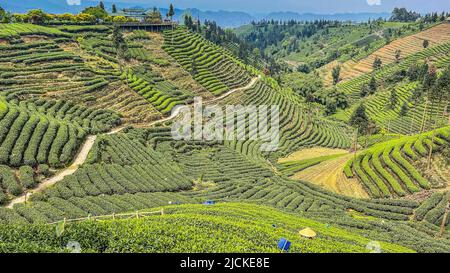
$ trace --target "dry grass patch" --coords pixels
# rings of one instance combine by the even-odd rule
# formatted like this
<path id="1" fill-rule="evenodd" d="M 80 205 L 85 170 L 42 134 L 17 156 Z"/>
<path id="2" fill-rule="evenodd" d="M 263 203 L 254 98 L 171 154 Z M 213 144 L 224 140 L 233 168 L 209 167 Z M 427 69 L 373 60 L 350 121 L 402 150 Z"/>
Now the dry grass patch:
<path id="1" fill-rule="evenodd" d="M 345 164 L 353 157 L 353 153 L 348 155 L 325 161 L 319 164 L 297 173 L 292 177 L 293 179 L 307 181 L 313 183 L 333 192 L 353 197 L 362 198 L 368 198 L 370 197 L 356 178 L 347 178 L 343 172 Z"/>
<path id="2" fill-rule="evenodd" d="M 310 148 L 301 150 L 293 153 L 287 157 L 279 159 L 277 163 L 283 163 L 302 160 L 311 159 L 324 156 L 336 155 L 340 154 L 344 154 L 348 152 L 347 150 L 340 149 L 336 149 L 320 147 L 316 147 L 314 148 Z"/>

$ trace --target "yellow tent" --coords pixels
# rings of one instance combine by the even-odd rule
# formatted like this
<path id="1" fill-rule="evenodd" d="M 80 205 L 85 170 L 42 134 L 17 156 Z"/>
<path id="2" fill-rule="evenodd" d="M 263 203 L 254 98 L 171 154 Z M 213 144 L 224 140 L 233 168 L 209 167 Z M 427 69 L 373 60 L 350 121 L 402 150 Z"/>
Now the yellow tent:
<path id="1" fill-rule="evenodd" d="M 310 228 L 306 228 L 300 231 L 299 232 L 299 233 L 302 237 L 309 238 L 311 239 L 316 237 L 317 235 L 315 231 L 314 231 Z"/>

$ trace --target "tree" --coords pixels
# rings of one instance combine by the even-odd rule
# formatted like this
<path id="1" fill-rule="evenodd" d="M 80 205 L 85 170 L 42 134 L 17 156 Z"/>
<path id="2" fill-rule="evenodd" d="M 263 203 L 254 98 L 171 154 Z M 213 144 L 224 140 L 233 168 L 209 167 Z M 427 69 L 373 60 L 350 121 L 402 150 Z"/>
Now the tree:
<path id="1" fill-rule="evenodd" d="M 75 21 L 76 17 L 72 14 L 68 13 L 63 13 L 65 14 L 58 15 L 57 18 L 62 21 L 66 21 L 70 22 L 71 21 Z"/>
<path id="2" fill-rule="evenodd" d="M 154 23 L 161 23 L 162 21 L 162 16 L 160 11 L 155 7 L 146 15 L 145 21 L 147 22 Z"/>
<path id="3" fill-rule="evenodd" d="M 105 7 L 103 1 L 100 1 L 99 4 L 99 8 L 100 8 L 105 11 Z"/>
<path id="4" fill-rule="evenodd" d="M 333 84 L 336 85 L 340 80 L 340 74 L 341 68 L 338 64 L 338 66 L 335 66 L 332 71 Z"/>
<path id="5" fill-rule="evenodd" d="M 382 66 L 382 61 L 378 56 L 376 57 L 375 58 L 375 59 L 373 63 L 373 68 L 376 70 L 380 69 Z"/>
<path id="6" fill-rule="evenodd" d="M 446 101 L 446 105 L 448 105 L 448 101 L 450 96 L 450 67 L 448 67 L 438 79 L 434 79 L 434 83 L 432 87 L 428 89 L 428 100 L 431 101 L 431 110 L 435 104 L 440 104 L 444 100 Z M 435 113 L 430 116 L 434 116 L 433 121 L 434 125 L 433 132 L 431 139 L 431 143 L 433 143 L 436 132 L 438 126 L 440 113 Z M 430 170 L 431 168 L 432 154 L 433 150 L 432 145 L 429 145 L 429 153 L 427 161 L 427 169 Z M 430 73 L 430 78 L 436 77 L 436 70 L 434 66 L 431 66 Z"/>
<path id="7" fill-rule="evenodd" d="M 96 21 L 96 19 L 93 15 L 84 13 L 81 13 L 75 16 L 75 20 L 78 22 L 90 22 L 92 23 Z"/>
<path id="8" fill-rule="evenodd" d="M 437 76 L 436 67 L 432 66 L 429 66 L 428 70 L 423 79 L 422 86 L 423 89 L 425 93 L 427 93 L 432 90 L 437 79 Z"/>
<path id="9" fill-rule="evenodd" d="M 365 97 L 370 94 L 370 90 L 369 86 L 365 83 L 361 86 L 360 93 L 360 97 L 363 97 L 361 98 Z"/>
<path id="10" fill-rule="evenodd" d="M 429 41 L 425 39 L 423 42 L 423 48 L 426 48 L 424 49 L 428 48 L 429 44 Z"/>
<path id="11" fill-rule="evenodd" d="M 12 17 L 10 13 L 6 11 L 1 7 L 0 8 L 0 23 L 7 23 L 11 22 Z"/>
<path id="12" fill-rule="evenodd" d="M 406 102 L 405 101 L 400 110 L 400 116 L 406 116 L 407 113 L 409 109 L 408 103 Z"/>
<path id="13" fill-rule="evenodd" d="M 309 68 L 308 64 L 302 64 L 297 67 L 297 71 L 302 73 L 309 74 L 311 71 L 310 66 Z"/>
<path id="14" fill-rule="evenodd" d="M 410 81 L 415 81 L 421 78 L 423 78 L 423 76 L 420 76 L 421 70 L 419 66 L 415 63 L 413 63 L 408 69 L 407 73 L 407 77 L 408 77 Z"/>
<path id="15" fill-rule="evenodd" d="M 394 8 L 394 9 L 391 16 L 390 21 L 405 22 L 413 22 L 420 18 L 421 17 L 420 14 L 412 11 L 408 11 L 404 8 Z"/>
<path id="16" fill-rule="evenodd" d="M 128 48 L 125 40 L 122 34 L 122 33 L 118 27 L 114 27 L 112 38 L 114 48 L 116 48 L 117 52 L 117 56 L 119 60 L 123 58 L 127 59 L 128 54 L 126 54 L 128 50 Z"/>
<path id="17" fill-rule="evenodd" d="M 41 10 L 39 9 L 35 9 L 33 10 L 29 10 L 28 12 L 25 16 L 26 19 L 24 20 L 26 21 L 33 24 L 41 24 L 49 20 L 50 20 L 50 16 Z"/>
<path id="18" fill-rule="evenodd" d="M 375 77 L 372 77 L 369 83 L 369 88 L 370 92 L 368 93 L 373 94 L 377 91 L 377 83 Z"/>
<path id="19" fill-rule="evenodd" d="M 191 67 L 191 73 L 193 76 L 194 78 L 197 75 L 198 71 L 197 72 L 197 67 L 196 62 L 194 58 L 192 58 Z"/>
<path id="20" fill-rule="evenodd" d="M 450 66 L 448 66 L 442 73 L 440 77 L 436 80 L 434 85 L 430 90 L 428 93 L 428 97 L 432 100 L 434 101 L 449 100 L 450 98 Z"/>
<path id="21" fill-rule="evenodd" d="M 350 125 L 355 126 L 360 134 L 364 134 L 367 130 L 369 123 L 369 119 L 366 113 L 366 111 L 365 106 L 361 103 L 354 111 L 351 116 L 349 121 Z"/>
<path id="22" fill-rule="evenodd" d="M 168 15 L 172 21 L 174 15 L 175 15 L 174 7 L 173 4 L 170 4 L 169 11 L 168 10 Z"/>
<path id="23" fill-rule="evenodd" d="M 401 56 L 401 50 L 397 49 L 395 52 L 395 62 L 398 63 L 400 62 Z"/>
<path id="24" fill-rule="evenodd" d="M 112 7 L 112 13 L 117 13 L 117 8 L 115 4 L 113 4 Z"/>
<path id="25" fill-rule="evenodd" d="M 389 107 L 392 109 L 394 109 L 397 104 L 398 100 L 397 92 L 395 88 L 393 88 L 392 90 L 391 88 L 390 97 L 390 103 Z"/>
<path id="26" fill-rule="evenodd" d="M 192 29 L 193 27 L 193 20 L 191 15 L 189 14 L 185 14 L 184 17 L 184 24 L 188 29 Z"/>
<path id="27" fill-rule="evenodd" d="M 100 7 L 88 7 L 83 10 L 82 13 L 91 15 L 92 16 L 98 21 L 99 20 L 104 20 L 108 15 L 108 14 L 105 10 Z"/>
<path id="28" fill-rule="evenodd" d="M 129 20 L 124 16 L 114 16 L 113 18 L 113 22 L 121 23 L 126 22 Z"/>
<path id="29" fill-rule="evenodd" d="M 326 103 L 326 106 L 325 111 L 326 115 L 331 115 L 335 113 L 336 113 L 337 109 L 336 101 L 333 99 L 328 99 Z"/>
<path id="30" fill-rule="evenodd" d="M 3 21 L 6 16 L 6 12 L 0 5 L 0 22 L 4 22 Z"/>

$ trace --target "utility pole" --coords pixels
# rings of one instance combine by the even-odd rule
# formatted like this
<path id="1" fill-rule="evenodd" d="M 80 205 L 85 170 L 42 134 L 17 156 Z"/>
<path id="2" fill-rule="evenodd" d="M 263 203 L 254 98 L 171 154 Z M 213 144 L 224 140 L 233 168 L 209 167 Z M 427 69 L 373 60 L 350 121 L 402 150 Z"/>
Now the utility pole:
<path id="1" fill-rule="evenodd" d="M 428 103 L 429 102 L 427 98 L 425 105 L 423 115 L 421 124 L 420 133 L 422 133 L 424 129 L 425 123 L 426 114 Z"/>
<path id="2" fill-rule="evenodd" d="M 412 135 L 413 133 L 412 134 L 414 121 L 413 115 L 411 115 L 410 130 L 409 135 Z"/>
<path id="3" fill-rule="evenodd" d="M 358 129 L 356 129 L 354 135 L 354 162 L 356 162 L 357 150 L 358 134 Z"/>

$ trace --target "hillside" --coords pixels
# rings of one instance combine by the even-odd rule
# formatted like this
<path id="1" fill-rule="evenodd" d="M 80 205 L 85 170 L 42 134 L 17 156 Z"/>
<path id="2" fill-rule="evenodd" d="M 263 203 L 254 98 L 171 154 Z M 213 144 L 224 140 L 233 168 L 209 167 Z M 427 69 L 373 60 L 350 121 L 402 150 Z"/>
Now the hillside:
<path id="1" fill-rule="evenodd" d="M 55 18 L 41 23 L 20 22 L 0 23 L 0 237 L 0 252 L 64 252 L 69 241 L 78 241 L 85 252 L 209 253 L 213 252 L 278 253 L 277 242 L 281 237 L 292 241 L 291 253 L 370 252 L 370 243 L 380 242 L 383 252 L 416 252 L 429 253 L 450 251 L 450 229 L 448 213 L 450 132 L 448 111 L 450 95 L 450 23 L 424 23 L 426 30 L 420 31 L 420 22 L 387 22 L 380 20 L 360 24 L 328 21 L 279 23 L 269 22 L 243 27 L 233 32 L 211 27 L 215 24 L 189 25 L 162 23 L 77 22 Z M 222 44 L 234 40 L 238 52 L 250 50 L 256 58 L 266 54 L 280 62 L 289 62 L 294 68 L 306 64 L 311 71 L 271 70 L 271 65 L 257 69 L 248 58 Z M 338 61 L 342 63 L 341 81 L 332 88 L 324 77 Z M 301 238 L 298 231 L 309 227 L 318 234 L 314 239 Z M 260 45 L 250 48 L 234 39 L 235 33 Z M 233 113 L 231 122 L 223 115 L 232 106 L 248 108 Z M 188 137 L 176 138 L 179 124 L 187 127 Z M 383 61 L 379 68 L 371 69 L 375 55 Z M 401 59 L 395 61 L 395 51 L 401 47 Z M 217 123 L 229 126 L 230 130 L 214 127 Z M 429 40 L 429 47 L 423 48 L 423 40 Z M 203 101 L 203 109 L 193 102 Z"/>
<path id="2" fill-rule="evenodd" d="M 286 238 L 292 242 L 292 252 L 308 253 L 345 252 L 371 252 L 365 247 L 371 240 L 361 236 L 336 227 L 328 227 L 322 223 L 302 218 L 267 207 L 247 204 L 228 203 L 213 206 L 195 205 L 185 205 L 164 207 L 164 215 L 157 215 L 145 217 L 140 219 L 120 220 L 104 220 L 97 222 L 82 222 L 67 224 L 61 238 L 57 237 L 54 231 L 54 226 L 20 226 L 14 229 L 14 233 L 20 232 L 21 236 L 20 240 L 26 240 L 26 244 L 19 243 L 19 238 L 14 236 L 10 227 L 0 225 L 0 236 L 7 239 L 0 242 L 0 252 L 63 252 L 68 251 L 65 246 L 69 240 L 81 242 L 81 250 L 88 252 L 119 253 L 124 252 L 157 253 L 175 253 L 179 252 L 198 253 L 220 252 L 230 253 L 235 252 L 244 253 L 279 253 L 277 243 L 280 238 Z M 412 252 L 412 250 L 397 245 L 381 242 L 381 252 Z M 317 238 L 313 240 L 301 237 L 297 232 L 307 227 L 313 229 L 317 234 Z M 95 238 L 96 243 L 87 243 Z"/>
<path id="3" fill-rule="evenodd" d="M 363 59 L 356 61 L 350 60 L 341 64 L 342 63 L 332 63 L 323 68 L 326 71 L 331 71 L 332 67 L 339 65 L 342 67 L 341 72 L 341 81 L 344 82 L 354 78 L 373 71 L 373 64 L 376 58 L 381 59 L 383 65 L 388 65 L 396 62 L 396 54 L 399 49 L 400 53 L 400 58 L 402 59 L 424 50 L 424 41 L 428 41 L 428 47 L 433 47 L 445 44 L 450 42 L 450 24 L 446 23 L 442 23 L 425 30 L 393 41 L 382 47 Z M 331 86 L 332 82 L 331 73 L 327 73 L 325 77 L 325 83 Z"/>

